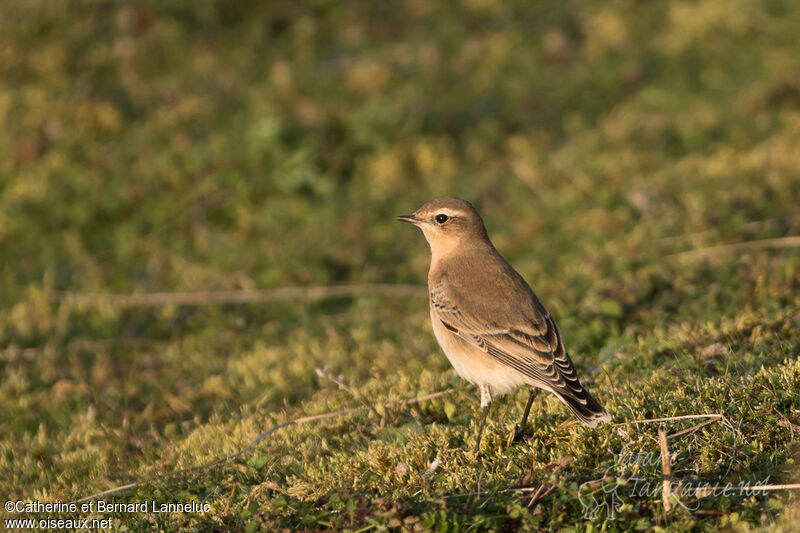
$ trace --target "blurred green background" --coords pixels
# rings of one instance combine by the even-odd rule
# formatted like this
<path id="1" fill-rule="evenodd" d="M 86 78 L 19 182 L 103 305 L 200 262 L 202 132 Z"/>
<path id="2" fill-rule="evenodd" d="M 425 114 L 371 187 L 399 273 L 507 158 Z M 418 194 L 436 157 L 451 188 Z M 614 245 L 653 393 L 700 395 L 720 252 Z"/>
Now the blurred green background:
<path id="1" fill-rule="evenodd" d="M 548 399 L 540 421 L 555 440 L 514 449 L 511 464 L 463 462 L 477 400 L 469 386 L 457 381 L 430 334 L 425 297 L 373 296 L 255 305 L 126 307 L 103 301 L 76 304 L 69 294 L 237 290 L 345 283 L 424 283 L 430 256 L 421 234 L 392 220 L 436 196 L 464 196 L 479 207 L 495 244 L 531 284 L 559 322 L 575 360 L 618 420 L 728 410 L 754 447 L 739 475 L 791 479 L 797 446 L 800 253 L 785 240 L 800 233 L 800 3 L 779 0 L 682 2 L 592 1 L 331 2 L 327 1 L 148 2 L 7 0 L 0 4 L 0 456 L 3 494 L 67 500 L 148 474 L 209 460 L 242 446 L 272 421 L 359 404 L 313 370 L 328 365 L 369 401 L 395 400 L 457 386 L 458 402 L 425 404 L 412 414 L 368 416 L 328 428 L 293 429 L 266 446 L 265 463 L 181 484 L 157 483 L 130 498 L 158 495 L 167 502 L 199 494 L 216 504 L 211 515 L 159 517 L 161 527 L 377 527 L 412 518 L 419 527 L 553 527 L 573 523 L 581 513 L 569 486 L 513 515 L 514 494 L 464 508 L 438 504 L 442 493 L 469 492 L 479 472 L 489 487 L 506 487 L 564 455 L 584 456 L 570 480 L 588 480 L 606 468 L 593 460 L 622 442 L 611 429 L 598 430 L 599 442 L 579 428 L 555 429 L 566 415 Z M 685 528 L 718 527 L 779 521 L 787 494 L 674 518 Z M 393 474 L 397 461 L 423 471 L 444 446 L 452 467 L 427 485 Z M 503 457 L 502 434 L 519 412 L 521 397 L 512 396 L 495 414 L 488 445 Z M 607 522 L 621 528 L 665 523 L 657 499 L 637 503 L 628 522 Z M 698 475 L 719 479 L 713 453 L 694 466 Z M 396 503 L 396 515 L 382 515 L 376 494 Z M 704 445 L 721 453 L 730 445 L 720 433 Z M 765 393 L 748 379 L 763 370 Z M 128 527 L 144 527 L 136 517 L 119 516 Z M 681 252 L 723 245 L 705 255 Z M 302 465 L 279 458 L 302 453 Z"/>

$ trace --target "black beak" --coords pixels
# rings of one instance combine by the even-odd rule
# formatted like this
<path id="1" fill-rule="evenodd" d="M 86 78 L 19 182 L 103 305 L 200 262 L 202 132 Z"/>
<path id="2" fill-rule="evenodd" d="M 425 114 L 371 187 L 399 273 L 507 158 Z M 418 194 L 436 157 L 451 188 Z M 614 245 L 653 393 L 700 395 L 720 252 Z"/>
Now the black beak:
<path id="1" fill-rule="evenodd" d="M 410 215 L 405 215 L 397 216 L 396 215 L 395 220 L 412 223 L 413 224 L 415 224 L 417 220 L 413 214 Z"/>

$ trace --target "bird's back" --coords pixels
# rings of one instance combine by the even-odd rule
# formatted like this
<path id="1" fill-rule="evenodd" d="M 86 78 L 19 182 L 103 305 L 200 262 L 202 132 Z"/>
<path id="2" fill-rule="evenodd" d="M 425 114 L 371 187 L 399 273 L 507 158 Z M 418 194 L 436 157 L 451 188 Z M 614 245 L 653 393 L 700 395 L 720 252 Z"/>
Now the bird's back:
<path id="1" fill-rule="evenodd" d="M 453 293 L 453 298 L 461 302 L 479 307 L 476 311 L 489 323 L 500 326 L 522 321 L 538 323 L 548 313 L 526 281 L 499 253 L 491 243 L 477 243 L 455 255 L 443 257 L 436 264 L 432 263 L 428 280 L 430 290 L 438 283 L 444 281 Z"/>

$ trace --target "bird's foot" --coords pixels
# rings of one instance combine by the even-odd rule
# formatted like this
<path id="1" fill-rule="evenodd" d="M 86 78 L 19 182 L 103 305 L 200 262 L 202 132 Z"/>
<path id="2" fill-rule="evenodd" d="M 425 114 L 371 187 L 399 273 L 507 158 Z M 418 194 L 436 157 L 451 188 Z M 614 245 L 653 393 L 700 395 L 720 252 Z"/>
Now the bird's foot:
<path id="1" fill-rule="evenodd" d="M 517 424 L 515 426 L 512 442 L 516 443 L 524 441 L 526 436 L 525 432 L 525 428 L 520 426 L 521 425 Z"/>

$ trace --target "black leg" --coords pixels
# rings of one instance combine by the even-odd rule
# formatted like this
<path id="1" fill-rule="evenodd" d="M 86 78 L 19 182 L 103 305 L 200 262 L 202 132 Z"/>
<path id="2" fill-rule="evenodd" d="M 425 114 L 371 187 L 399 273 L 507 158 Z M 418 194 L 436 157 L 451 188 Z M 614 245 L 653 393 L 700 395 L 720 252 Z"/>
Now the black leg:
<path id="1" fill-rule="evenodd" d="M 476 453 L 479 451 L 480 443 L 486 420 L 489 411 L 490 405 L 486 405 L 482 407 L 482 416 L 481 421 L 478 432 L 476 445 L 474 451 Z"/>
<path id="2" fill-rule="evenodd" d="M 527 421 L 532 404 L 534 400 L 538 394 L 539 390 L 538 388 L 532 388 L 532 389 L 520 422 L 515 428 L 514 441 L 521 441 L 524 437 Z"/>

